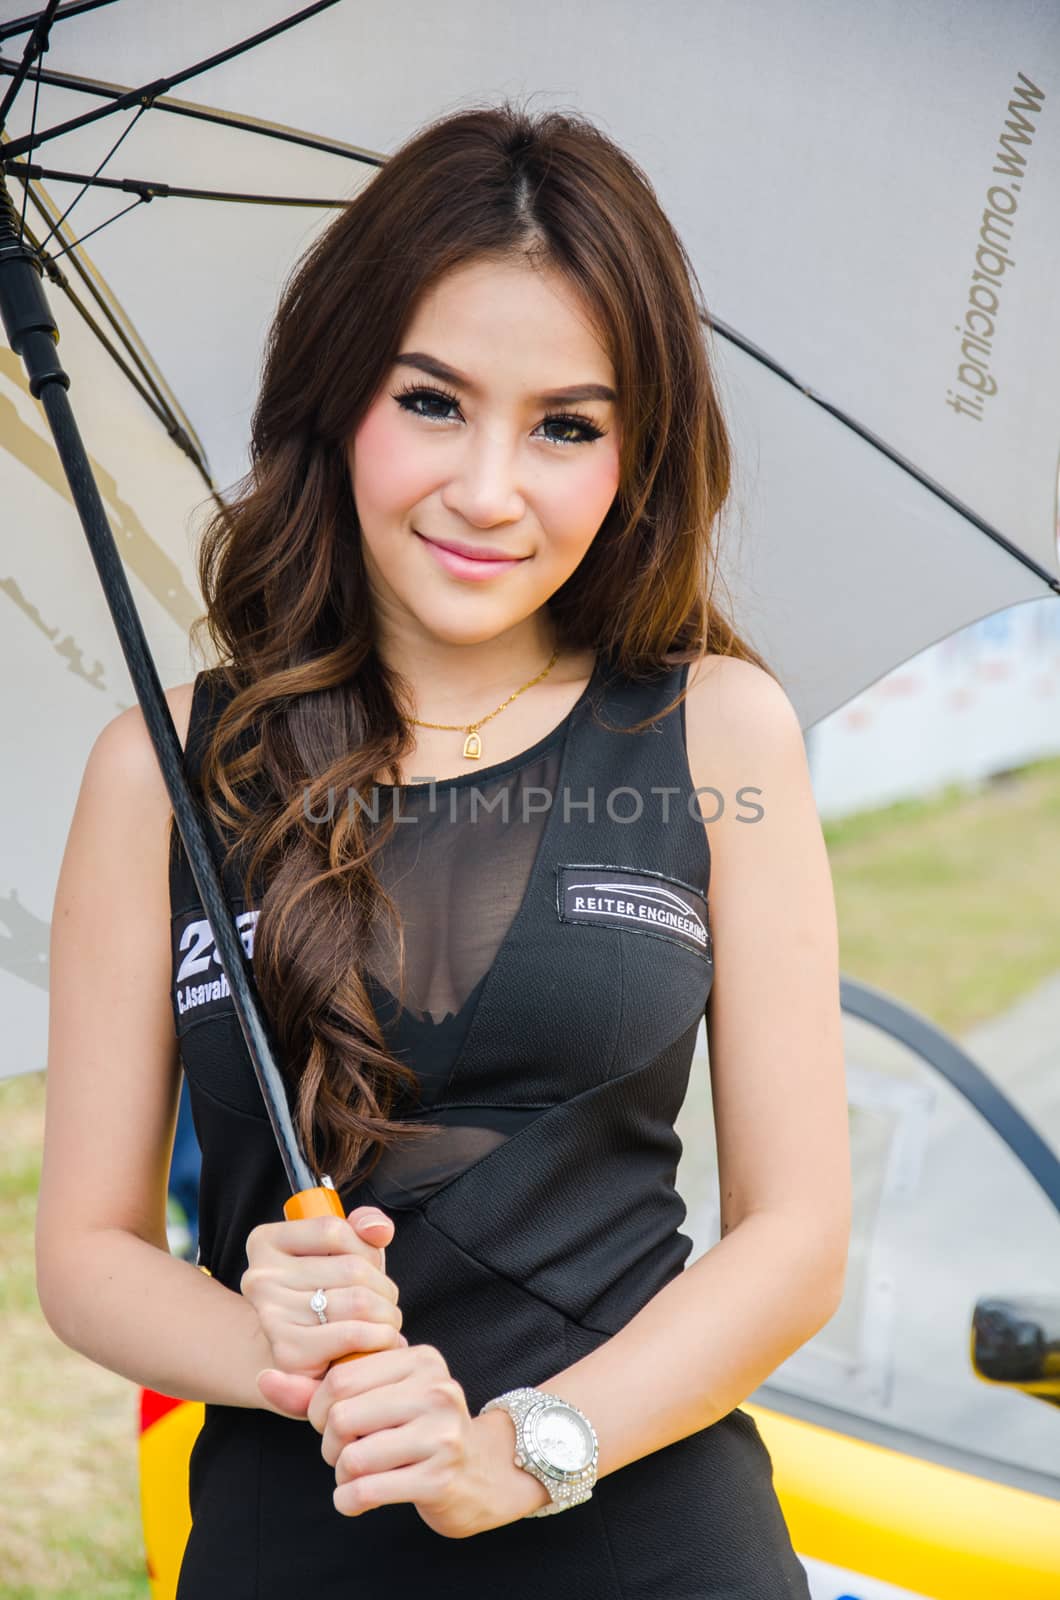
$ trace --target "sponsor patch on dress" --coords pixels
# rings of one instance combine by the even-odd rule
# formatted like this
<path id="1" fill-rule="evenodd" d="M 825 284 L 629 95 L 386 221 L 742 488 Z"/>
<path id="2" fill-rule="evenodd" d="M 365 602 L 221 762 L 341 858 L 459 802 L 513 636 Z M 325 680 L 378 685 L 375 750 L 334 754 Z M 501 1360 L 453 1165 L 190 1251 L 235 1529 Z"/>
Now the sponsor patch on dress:
<path id="1" fill-rule="evenodd" d="M 178 1036 L 194 1023 L 235 1010 L 230 988 L 219 958 L 213 934 L 202 907 L 197 905 L 171 917 L 173 960 L 173 1005 Z M 257 909 L 237 911 L 234 921 L 248 959 L 252 959 L 254 930 L 259 913 Z"/>
<path id="2" fill-rule="evenodd" d="M 706 896 L 689 883 L 657 872 L 608 864 L 574 863 L 557 866 L 556 904 L 561 921 L 621 928 L 667 939 L 697 953 L 712 963 L 712 945 Z"/>

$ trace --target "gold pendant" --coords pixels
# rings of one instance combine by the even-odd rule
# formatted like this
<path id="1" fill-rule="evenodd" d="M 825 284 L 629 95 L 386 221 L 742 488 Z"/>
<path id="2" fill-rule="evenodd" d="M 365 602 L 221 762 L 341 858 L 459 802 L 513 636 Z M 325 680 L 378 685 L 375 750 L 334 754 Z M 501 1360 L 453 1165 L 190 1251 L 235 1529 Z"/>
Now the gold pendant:
<path id="1" fill-rule="evenodd" d="M 463 748 L 463 756 L 468 759 L 480 759 L 482 751 L 482 744 L 481 737 L 477 730 L 471 730 L 467 735 Z"/>

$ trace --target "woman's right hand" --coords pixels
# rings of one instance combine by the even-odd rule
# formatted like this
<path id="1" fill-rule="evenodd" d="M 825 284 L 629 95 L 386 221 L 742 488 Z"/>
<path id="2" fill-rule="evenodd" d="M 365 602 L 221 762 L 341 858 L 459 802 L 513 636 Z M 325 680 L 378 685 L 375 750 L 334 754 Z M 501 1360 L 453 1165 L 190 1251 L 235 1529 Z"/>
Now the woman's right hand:
<path id="1" fill-rule="evenodd" d="M 384 1248 L 393 1237 L 394 1222 L 373 1206 L 360 1206 L 344 1218 L 332 1216 L 258 1224 L 248 1236 L 246 1248 L 248 1266 L 240 1281 L 240 1291 L 254 1306 L 272 1351 L 274 1367 L 285 1373 L 320 1380 L 334 1361 L 351 1352 L 368 1352 L 406 1346 L 396 1284 L 385 1274 Z M 318 1287 L 327 1295 L 326 1323 L 320 1322 L 309 1301 Z M 361 1229 L 372 1238 L 361 1238 Z"/>

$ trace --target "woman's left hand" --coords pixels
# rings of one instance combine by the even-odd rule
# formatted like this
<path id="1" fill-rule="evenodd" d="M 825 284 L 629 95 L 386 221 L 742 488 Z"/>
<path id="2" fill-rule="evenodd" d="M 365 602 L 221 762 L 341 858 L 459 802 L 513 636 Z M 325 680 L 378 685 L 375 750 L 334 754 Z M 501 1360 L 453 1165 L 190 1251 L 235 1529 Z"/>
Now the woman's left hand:
<path id="1" fill-rule="evenodd" d="M 322 1456 L 336 1470 L 335 1508 L 351 1517 L 383 1504 L 411 1502 L 426 1525 L 442 1536 L 460 1539 L 513 1521 L 547 1500 L 547 1491 L 513 1461 L 514 1426 L 503 1410 L 472 1418 L 461 1385 L 452 1377 L 443 1355 L 432 1345 L 419 1344 L 369 1353 L 354 1361 L 335 1363 L 315 1387 L 305 1415 L 322 1437 Z"/>

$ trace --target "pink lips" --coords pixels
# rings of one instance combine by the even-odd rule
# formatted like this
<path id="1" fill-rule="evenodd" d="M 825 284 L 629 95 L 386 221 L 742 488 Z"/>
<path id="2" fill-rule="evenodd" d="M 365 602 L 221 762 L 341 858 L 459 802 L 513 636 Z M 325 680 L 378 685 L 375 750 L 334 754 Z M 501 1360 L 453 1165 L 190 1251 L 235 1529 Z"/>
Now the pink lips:
<path id="1" fill-rule="evenodd" d="M 481 581 L 516 567 L 524 558 L 505 559 L 473 558 L 462 555 L 417 533 L 419 537 L 445 569 L 456 576 L 474 581 Z"/>

